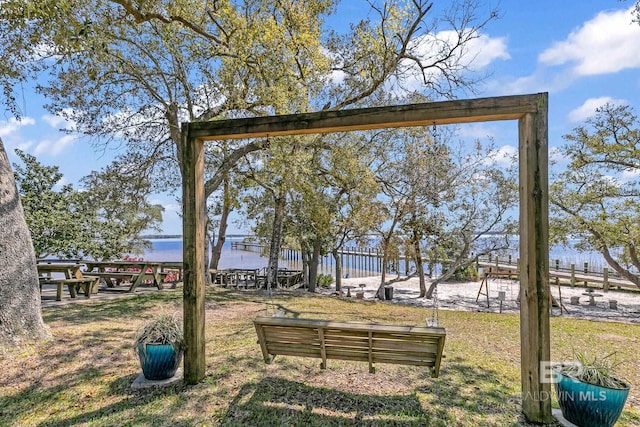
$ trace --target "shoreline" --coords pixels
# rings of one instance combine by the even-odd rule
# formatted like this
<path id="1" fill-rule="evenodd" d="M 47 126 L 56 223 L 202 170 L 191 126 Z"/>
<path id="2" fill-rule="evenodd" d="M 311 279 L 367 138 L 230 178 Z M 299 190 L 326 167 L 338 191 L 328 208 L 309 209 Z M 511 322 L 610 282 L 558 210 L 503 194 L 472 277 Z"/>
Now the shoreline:
<path id="1" fill-rule="evenodd" d="M 595 290 L 593 298 L 595 305 L 589 305 L 591 297 L 586 292 L 586 287 L 561 285 L 559 291 L 557 285 L 550 285 L 551 295 L 563 304 L 562 315 L 559 307 L 551 307 L 551 317 L 561 317 L 576 318 L 597 321 L 608 321 L 640 324 L 640 292 L 612 290 L 603 293 L 602 289 L 590 287 Z M 438 310 L 475 311 L 489 313 L 519 313 L 519 306 L 517 300 L 520 288 L 518 281 L 501 278 L 490 278 L 488 282 L 489 290 L 487 298 L 484 286 L 482 295 L 478 295 L 482 282 L 450 282 L 440 283 L 437 288 Z M 389 303 L 395 303 L 434 309 L 434 299 L 419 298 L 419 280 L 415 277 L 405 281 L 393 283 L 393 300 Z M 361 291 L 360 284 L 364 284 L 364 300 L 379 300 L 374 296 L 381 282 L 381 276 L 370 276 L 372 277 L 342 279 L 343 294 L 346 294 L 345 286 L 353 286 L 350 290 L 352 298 L 356 299 L 356 293 Z M 335 282 L 328 288 L 318 288 L 318 292 L 330 295 L 335 294 Z M 505 293 L 501 309 L 498 297 L 501 291 Z M 571 304 L 572 297 L 578 297 L 579 305 Z M 612 300 L 616 301 L 617 308 L 612 309 L 610 304 Z M 427 280 L 427 288 L 431 283 Z"/>

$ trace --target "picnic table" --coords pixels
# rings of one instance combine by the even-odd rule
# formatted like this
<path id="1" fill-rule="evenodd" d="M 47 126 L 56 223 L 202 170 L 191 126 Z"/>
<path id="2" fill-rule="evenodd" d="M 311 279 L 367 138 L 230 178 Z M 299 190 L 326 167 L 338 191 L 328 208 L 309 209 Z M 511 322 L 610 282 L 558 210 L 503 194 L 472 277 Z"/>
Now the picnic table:
<path id="1" fill-rule="evenodd" d="M 91 293 L 98 293 L 98 284 L 99 278 L 95 276 L 87 276 L 83 274 L 80 268 L 81 264 L 77 263 L 53 262 L 43 261 L 37 262 L 36 266 L 38 271 L 41 290 L 43 284 L 52 283 L 57 285 L 56 300 L 62 301 L 62 290 L 64 285 L 68 286 L 69 291 L 71 298 L 75 298 L 77 292 L 82 286 L 84 289 L 84 293 L 86 297 L 90 297 Z M 64 278 L 53 278 L 52 273 L 60 273 L 64 275 Z"/>
<path id="2" fill-rule="evenodd" d="M 596 304 L 595 298 L 597 297 L 601 297 L 604 295 L 597 293 L 596 293 L 592 290 L 590 289 L 581 295 L 588 296 L 589 298 L 589 305 L 591 306 L 595 306 Z"/>
<path id="3" fill-rule="evenodd" d="M 82 278 L 83 275 L 80 269 L 82 264 L 76 263 L 52 262 L 43 262 L 37 262 L 37 267 L 39 275 L 44 276 L 51 276 L 52 273 L 60 273 L 64 274 L 66 279 L 78 278 Z"/>
<path id="4" fill-rule="evenodd" d="M 355 288 L 355 286 L 351 285 L 345 285 L 341 287 L 348 290 L 347 291 L 346 297 L 351 297 L 351 289 Z"/>
<path id="5" fill-rule="evenodd" d="M 153 285 L 159 289 L 163 289 L 163 283 L 166 273 L 160 272 L 161 262 L 147 261 L 117 260 L 115 261 L 85 261 L 87 273 L 103 278 L 107 282 L 107 286 L 114 287 L 110 279 L 114 279 L 118 282 L 124 279 L 129 279 L 132 283 L 128 292 L 134 292 L 136 288 L 146 280 L 151 280 Z"/>

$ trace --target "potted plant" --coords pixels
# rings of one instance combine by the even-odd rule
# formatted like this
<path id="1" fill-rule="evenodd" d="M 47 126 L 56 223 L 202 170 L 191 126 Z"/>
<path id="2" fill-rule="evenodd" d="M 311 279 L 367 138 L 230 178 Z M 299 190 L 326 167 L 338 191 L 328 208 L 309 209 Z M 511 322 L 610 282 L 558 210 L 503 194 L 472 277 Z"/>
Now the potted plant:
<path id="1" fill-rule="evenodd" d="M 145 378 L 149 380 L 162 380 L 170 378 L 175 375 L 182 359 L 183 353 L 185 347 L 183 335 L 183 326 L 181 320 L 174 315 L 164 314 L 151 319 L 146 323 L 137 331 L 134 343 L 134 349 L 139 358 L 143 372 Z"/>
<path id="2" fill-rule="evenodd" d="M 582 353 L 575 353 L 576 363 L 556 365 L 553 368 L 554 374 L 554 384 L 560 408 L 564 417 L 569 421 L 581 427 L 608 427 L 614 425 L 621 413 L 629 393 L 629 385 L 617 377 L 615 370 L 619 364 L 611 361 L 612 353 L 602 358 L 595 357 L 591 358 Z"/>

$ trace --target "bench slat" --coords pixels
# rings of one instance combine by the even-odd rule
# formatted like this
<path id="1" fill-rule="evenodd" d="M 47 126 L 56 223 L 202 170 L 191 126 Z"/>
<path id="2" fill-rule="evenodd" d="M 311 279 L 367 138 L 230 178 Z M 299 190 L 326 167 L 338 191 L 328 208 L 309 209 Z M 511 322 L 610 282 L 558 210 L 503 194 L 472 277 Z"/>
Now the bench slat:
<path id="1" fill-rule="evenodd" d="M 368 362 L 370 372 L 374 372 L 373 363 L 387 363 L 432 367 L 432 376 L 438 376 L 446 332 L 444 328 L 436 327 L 389 325 L 373 323 L 339 322 L 321 320 L 262 316 L 255 319 L 254 323 L 265 362 L 269 364 L 276 355 L 322 358 L 321 369 L 326 368 L 326 359 L 333 359 Z"/>

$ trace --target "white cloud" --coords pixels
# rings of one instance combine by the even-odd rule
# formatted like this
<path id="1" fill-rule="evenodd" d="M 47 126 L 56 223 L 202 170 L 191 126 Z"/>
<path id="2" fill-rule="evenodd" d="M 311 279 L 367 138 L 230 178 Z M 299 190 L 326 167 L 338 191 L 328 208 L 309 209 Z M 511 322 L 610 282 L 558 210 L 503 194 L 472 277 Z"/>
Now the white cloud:
<path id="1" fill-rule="evenodd" d="M 580 106 L 568 113 L 567 118 L 572 122 L 581 122 L 587 119 L 595 114 L 596 109 L 608 103 L 621 105 L 622 104 L 627 104 L 628 102 L 622 99 L 613 99 L 615 98 L 604 96 L 606 97 L 590 98 L 588 99 Z"/>
<path id="2" fill-rule="evenodd" d="M 0 121 L 0 137 L 5 137 L 10 135 L 14 133 L 24 126 L 35 125 L 35 119 L 28 117 L 24 117 L 20 120 L 12 118 L 7 121 Z"/>
<path id="3" fill-rule="evenodd" d="M 493 38 L 485 34 L 472 34 L 477 37 L 471 39 L 464 44 L 462 49 L 458 48 L 447 62 L 454 63 L 460 63 L 463 67 L 472 69 L 476 71 L 486 67 L 492 62 L 498 59 L 509 59 L 510 56 L 507 50 L 506 38 L 503 37 Z M 446 30 L 448 31 L 441 31 L 435 34 L 427 34 L 417 38 L 412 41 L 412 48 L 416 50 L 419 58 L 442 59 L 443 53 L 448 53 L 451 47 L 455 46 L 458 42 L 459 37 L 456 31 Z"/>
<path id="4" fill-rule="evenodd" d="M 492 153 L 489 159 L 487 159 L 488 163 L 492 163 L 493 162 L 498 165 L 504 167 L 508 167 L 512 165 L 514 158 L 517 158 L 518 152 L 518 148 L 510 145 L 503 145 L 496 150 Z"/>
<path id="5" fill-rule="evenodd" d="M 470 41 L 467 45 L 466 56 L 470 59 L 469 63 L 472 68 L 484 68 L 494 61 L 498 59 L 506 60 L 511 58 L 508 52 L 506 40 L 504 37 L 492 38 L 487 35 L 482 34 L 477 38 Z"/>
<path id="6" fill-rule="evenodd" d="M 72 184 L 65 176 L 62 176 L 60 180 L 55 184 L 55 186 L 58 190 L 65 186 L 65 185 Z M 82 191 L 84 191 L 83 189 Z"/>
<path id="7" fill-rule="evenodd" d="M 56 140 L 43 140 L 36 145 L 34 152 L 37 155 L 47 155 L 54 156 L 60 153 L 66 148 L 74 143 L 76 139 L 73 135 L 65 135 L 60 138 Z"/>
<path id="8" fill-rule="evenodd" d="M 542 68 L 535 71 L 533 74 L 511 80 L 499 81 L 493 81 L 488 86 L 489 90 L 497 95 L 503 95 L 524 94 L 542 92 L 548 92 L 552 93 L 564 89 L 574 82 L 575 78 L 569 73 L 551 73 L 546 69 Z"/>
<path id="9" fill-rule="evenodd" d="M 553 162 L 560 162 L 568 160 L 562 151 L 559 147 L 551 147 L 548 152 L 549 160 Z"/>
<path id="10" fill-rule="evenodd" d="M 496 136 L 497 130 L 492 126 L 486 123 L 474 123 L 468 124 L 459 127 L 457 131 L 457 135 L 465 139 L 483 139 L 492 138 Z"/>
<path id="11" fill-rule="evenodd" d="M 637 181 L 640 176 L 640 170 L 636 169 L 631 169 L 633 170 L 624 170 L 621 175 L 621 180 L 624 182 L 633 181 Z"/>
<path id="12" fill-rule="evenodd" d="M 614 73 L 624 69 L 640 67 L 640 26 L 632 21 L 632 8 L 608 12 L 601 12 L 597 16 L 569 34 L 566 40 L 558 42 L 541 53 L 538 58 L 539 62 L 552 66 L 556 65 L 571 64 L 573 73 L 579 76 L 606 74 Z"/>
<path id="13" fill-rule="evenodd" d="M 458 34 L 454 31 L 442 31 L 435 34 L 427 34 L 412 40 L 409 49 L 413 55 L 428 64 L 443 61 L 440 65 L 451 70 L 464 70 L 472 72 L 477 72 L 482 70 L 498 59 L 510 59 L 505 37 L 493 38 L 485 34 L 472 34 L 473 38 L 467 41 L 462 47 L 458 47 L 450 57 L 446 56 L 458 42 Z M 407 90 L 420 90 L 424 85 L 423 72 L 428 80 L 436 81 L 442 77 L 438 68 L 434 67 L 421 71 L 413 61 L 406 59 L 401 62 L 401 68 L 405 73 L 402 85 Z"/>
<path id="14" fill-rule="evenodd" d="M 73 110 L 68 108 L 62 110 L 59 114 L 54 115 L 46 114 L 42 116 L 42 120 L 47 123 L 51 127 L 57 129 L 76 130 L 77 126 L 75 122 L 67 118 L 71 117 Z"/>

